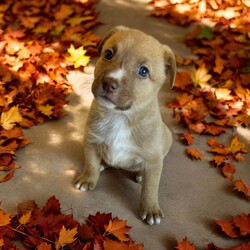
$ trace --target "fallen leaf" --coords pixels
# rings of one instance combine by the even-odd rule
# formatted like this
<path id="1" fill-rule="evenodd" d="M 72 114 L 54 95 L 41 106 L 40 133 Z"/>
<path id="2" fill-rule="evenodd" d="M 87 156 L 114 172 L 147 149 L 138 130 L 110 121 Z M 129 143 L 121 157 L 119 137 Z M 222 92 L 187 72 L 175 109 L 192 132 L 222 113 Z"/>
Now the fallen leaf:
<path id="1" fill-rule="evenodd" d="M 1 118 L 0 123 L 3 128 L 7 130 L 11 130 L 15 125 L 17 123 L 22 121 L 22 117 L 18 110 L 18 108 L 19 107 L 15 106 L 8 110 L 9 111 L 3 112 L 1 114 Z"/>
<path id="2" fill-rule="evenodd" d="M 246 184 L 243 180 L 236 180 L 233 182 L 234 188 L 234 190 L 239 191 L 237 192 L 243 193 L 246 197 L 246 198 L 250 199 L 250 186 Z"/>
<path id="3" fill-rule="evenodd" d="M 33 200 L 26 200 L 20 203 L 18 203 L 17 210 L 18 215 L 21 216 L 25 215 L 26 214 L 30 211 L 32 211 L 37 208 L 37 205 L 35 201 Z"/>
<path id="4" fill-rule="evenodd" d="M 5 214 L 0 208 L 0 227 L 9 225 L 11 220 L 10 214 Z"/>
<path id="5" fill-rule="evenodd" d="M 58 240 L 56 244 L 56 249 L 58 250 L 67 245 L 73 243 L 76 239 L 75 237 L 77 233 L 77 227 L 76 227 L 72 229 L 68 229 L 68 230 L 63 226 L 59 234 L 59 236 Z"/>
<path id="6" fill-rule="evenodd" d="M 22 216 L 19 220 L 20 224 L 24 225 L 28 223 L 30 220 L 32 211 L 28 211 L 26 214 L 22 215 Z"/>
<path id="7" fill-rule="evenodd" d="M 207 245 L 206 250 L 249 250 L 250 246 L 250 244 L 246 243 L 244 243 L 236 247 L 226 248 L 221 248 L 216 246 L 212 243 L 211 243 Z"/>
<path id="8" fill-rule="evenodd" d="M 10 171 L 9 173 L 0 175 L 0 184 L 2 182 L 6 182 L 13 178 L 14 175 L 14 171 Z"/>
<path id="9" fill-rule="evenodd" d="M 237 135 L 233 137 L 230 143 L 229 148 L 231 150 L 232 154 L 235 154 L 239 152 L 248 153 L 247 146 L 247 144 L 243 142 L 240 141 L 238 136 Z"/>
<path id="10" fill-rule="evenodd" d="M 39 246 L 38 244 L 37 250 L 52 250 L 52 248 L 51 244 L 45 243 L 47 242 L 45 242 L 41 243 Z"/>
<path id="11" fill-rule="evenodd" d="M 221 170 L 221 171 L 225 177 L 226 177 L 231 180 L 233 180 L 233 176 L 236 170 L 235 171 L 235 166 L 231 163 L 225 163 Z"/>
<path id="12" fill-rule="evenodd" d="M 212 77 L 209 73 L 208 75 L 208 71 L 204 65 L 197 69 L 193 68 L 193 69 L 191 73 L 191 78 L 194 85 L 195 87 L 200 86 L 201 88 L 210 87 L 209 83 L 208 82 Z"/>
<path id="13" fill-rule="evenodd" d="M 120 220 L 117 218 L 114 219 L 109 221 L 109 223 L 106 227 L 105 225 L 106 232 L 111 234 L 113 235 L 119 240 L 123 242 L 123 241 L 127 241 L 131 238 L 126 234 L 130 231 L 131 227 L 127 226 L 127 221 L 121 220 Z"/>
<path id="14" fill-rule="evenodd" d="M 134 245 L 130 246 L 122 242 L 116 241 L 109 239 L 108 239 L 104 241 L 104 250 L 141 250 L 143 249 L 143 245 L 142 244 Z"/>
<path id="15" fill-rule="evenodd" d="M 221 229 L 224 233 L 232 238 L 236 238 L 240 236 L 239 233 L 232 222 L 225 221 L 221 220 L 216 220 L 215 223 L 221 227 Z"/>
<path id="16" fill-rule="evenodd" d="M 188 148 L 187 150 L 186 148 L 186 153 L 193 159 L 199 160 L 202 159 L 203 155 L 197 150 L 193 148 Z"/>
<path id="17" fill-rule="evenodd" d="M 54 106 L 52 106 L 48 104 L 44 105 L 40 105 L 38 108 L 39 111 L 43 114 L 50 118 L 53 113 Z"/>
<path id="18" fill-rule="evenodd" d="M 191 145 L 192 144 L 194 140 L 194 136 L 193 136 L 192 132 L 186 132 L 181 136 L 181 140 L 183 140 L 187 145 Z"/>
<path id="19" fill-rule="evenodd" d="M 85 66 L 89 63 L 90 57 L 85 55 L 87 51 L 85 50 L 84 50 L 83 46 L 82 46 L 77 49 L 76 50 L 72 44 L 68 50 L 69 56 L 66 57 L 68 61 L 73 63 L 75 68 L 79 68 L 81 66 Z"/>
<path id="20" fill-rule="evenodd" d="M 232 220 L 234 224 L 238 229 L 239 227 L 240 234 L 241 236 L 245 236 L 250 235 L 250 215 L 247 215 L 243 213 L 239 216 L 233 217 L 233 220 Z"/>
<path id="21" fill-rule="evenodd" d="M 180 242 L 179 241 L 177 247 L 175 247 L 176 249 L 181 250 L 196 250 L 196 246 L 195 245 L 190 243 L 186 237 Z"/>

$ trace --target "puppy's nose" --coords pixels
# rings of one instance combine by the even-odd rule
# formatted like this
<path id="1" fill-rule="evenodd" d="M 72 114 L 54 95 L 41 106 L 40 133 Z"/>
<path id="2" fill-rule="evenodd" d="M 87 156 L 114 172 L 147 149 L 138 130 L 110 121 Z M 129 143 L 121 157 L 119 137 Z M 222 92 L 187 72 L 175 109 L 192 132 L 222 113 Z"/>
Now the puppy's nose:
<path id="1" fill-rule="evenodd" d="M 103 84 L 103 89 L 106 93 L 110 93 L 115 92 L 118 87 L 118 83 L 115 79 L 107 77 L 105 79 L 104 77 Z"/>

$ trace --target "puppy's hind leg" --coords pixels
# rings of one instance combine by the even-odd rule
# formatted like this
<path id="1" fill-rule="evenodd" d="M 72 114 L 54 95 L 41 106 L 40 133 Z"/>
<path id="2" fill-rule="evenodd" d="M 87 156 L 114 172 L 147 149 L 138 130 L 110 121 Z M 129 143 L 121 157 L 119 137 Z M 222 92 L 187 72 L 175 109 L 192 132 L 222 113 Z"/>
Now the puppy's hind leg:
<path id="1" fill-rule="evenodd" d="M 82 191 L 93 190 L 95 187 L 99 179 L 100 173 L 100 169 L 101 159 L 96 150 L 95 145 L 85 145 L 84 151 L 85 157 L 85 165 L 82 174 L 75 179 L 74 183 L 76 188 Z"/>

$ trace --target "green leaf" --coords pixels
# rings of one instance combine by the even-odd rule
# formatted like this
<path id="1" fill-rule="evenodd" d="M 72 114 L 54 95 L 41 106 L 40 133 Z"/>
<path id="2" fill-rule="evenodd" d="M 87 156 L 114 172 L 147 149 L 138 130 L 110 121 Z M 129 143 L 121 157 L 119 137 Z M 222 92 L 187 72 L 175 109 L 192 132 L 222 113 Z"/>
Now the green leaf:
<path id="1" fill-rule="evenodd" d="M 241 73 L 250 73 L 250 60 L 247 65 L 240 70 Z"/>
<path id="2" fill-rule="evenodd" d="M 204 39 L 204 38 L 209 40 L 213 39 L 214 35 L 213 34 L 212 29 L 206 26 L 202 27 L 202 29 L 200 33 L 197 37 L 199 39 Z"/>

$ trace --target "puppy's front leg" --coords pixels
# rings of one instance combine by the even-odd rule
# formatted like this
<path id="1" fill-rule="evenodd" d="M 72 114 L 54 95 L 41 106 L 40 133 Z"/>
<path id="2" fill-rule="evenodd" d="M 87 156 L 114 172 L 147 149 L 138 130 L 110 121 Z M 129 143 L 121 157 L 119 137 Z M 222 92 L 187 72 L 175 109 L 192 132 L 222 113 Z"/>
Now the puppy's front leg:
<path id="1" fill-rule="evenodd" d="M 163 164 L 163 161 L 160 156 L 159 158 L 161 158 L 154 161 L 148 162 L 145 165 L 143 176 L 142 189 L 140 207 L 140 213 L 142 220 L 146 220 L 149 225 L 156 224 L 160 224 L 161 220 L 164 216 L 163 212 L 162 211 L 159 206 L 158 197 L 158 192 L 161 173 Z"/>
<path id="2" fill-rule="evenodd" d="M 100 173 L 100 167 L 101 159 L 98 154 L 95 145 L 91 144 L 87 144 L 87 146 L 85 142 L 84 149 L 85 161 L 85 165 L 82 174 L 76 178 L 74 182 L 76 188 L 82 191 L 93 190 L 95 187 L 99 179 Z"/>

